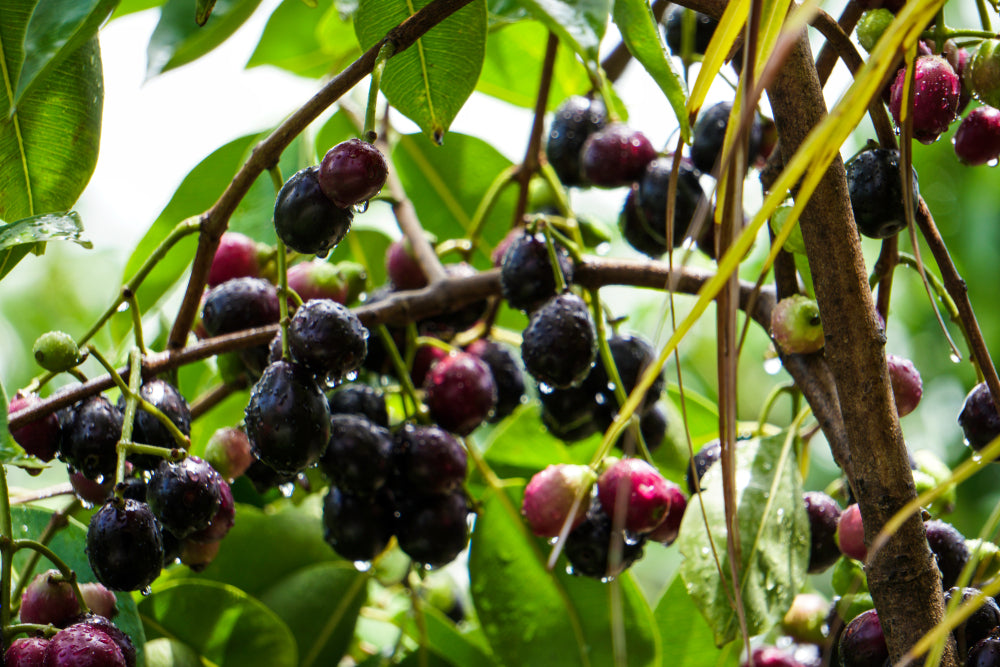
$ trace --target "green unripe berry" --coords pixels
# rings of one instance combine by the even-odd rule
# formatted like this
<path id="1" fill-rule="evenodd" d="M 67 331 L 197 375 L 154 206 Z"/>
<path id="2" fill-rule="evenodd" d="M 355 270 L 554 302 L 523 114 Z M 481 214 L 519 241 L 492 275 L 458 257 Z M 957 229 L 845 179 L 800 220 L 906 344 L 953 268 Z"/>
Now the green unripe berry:
<path id="1" fill-rule="evenodd" d="M 818 305 L 814 300 L 802 295 L 794 295 L 781 300 L 772 311 L 771 326 L 771 333 L 775 341 L 785 354 L 806 354 L 816 352 L 823 348 L 824 340 Z"/>
<path id="2" fill-rule="evenodd" d="M 975 565 L 971 582 L 981 582 L 990 580 L 1000 574 L 1000 547 L 990 541 L 978 539 L 965 539 L 966 546 Z"/>
<path id="3" fill-rule="evenodd" d="M 35 342 L 33 348 L 33 353 L 37 363 L 46 370 L 52 372 L 64 372 L 77 366 L 82 360 L 79 349 L 75 341 L 69 334 L 59 331 L 51 331 L 39 337 Z"/>
<path id="4" fill-rule="evenodd" d="M 796 225 L 783 244 L 783 248 L 786 252 L 804 254 L 806 253 L 800 225 Z M 793 207 L 787 206 L 782 206 L 777 209 L 769 221 L 772 232 L 777 236 L 785 225 Z"/>
<path id="5" fill-rule="evenodd" d="M 867 52 L 871 53 L 882 35 L 895 18 L 893 14 L 890 10 L 883 8 L 871 10 L 864 13 L 858 23 L 856 30 L 857 37 L 860 44 Z"/>
<path id="6" fill-rule="evenodd" d="M 976 98 L 985 104 L 995 107 L 1000 107 L 1000 40 L 994 39 L 983 40 L 968 64 L 969 72 L 969 87 Z"/>

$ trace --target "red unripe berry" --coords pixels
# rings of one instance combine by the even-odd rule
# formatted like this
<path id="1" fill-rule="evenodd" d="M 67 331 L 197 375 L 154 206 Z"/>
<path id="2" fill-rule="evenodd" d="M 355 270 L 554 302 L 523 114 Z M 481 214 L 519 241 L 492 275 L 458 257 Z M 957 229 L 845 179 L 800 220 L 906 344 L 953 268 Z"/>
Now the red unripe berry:
<path id="1" fill-rule="evenodd" d="M 255 241 L 247 236 L 236 232 L 226 232 L 222 236 L 212 262 L 207 280 L 207 287 L 213 287 L 234 278 L 249 277 L 257 278 L 260 273 L 257 245 Z"/>
<path id="2" fill-rule="evenodd" d="M 988 163 L 1000 157 L 1000 110 L 990 106 L 981 106 L 970 111 L 962 120 L 953 138 L 954 148 L 957 157 L 965 164 L 973 166 Z"/>
<path id="3" fill-rule="evenodd" d="M 582 149 L 581 166 L 584 179 L 597 187 L 616 187 L 628 185 L 641 177 L 647 165 L 656 158 L 657 152 L 649 140 L 644 134 L 621 123 L 615 123 L 589 136 Z"/>
<path id="4" fill-rule="evenodd" d="M 336 266 L 322 259 L 318 259 L 293 265 L 288 269 L 287 274 L 288 287 L 297 293 L 304 303 L 314 299 L 330 299 L 342 304 L 348 303 L 348 285 Z"/>
<path id="5" fill-rule="evenodd" d="M 670 503 L 666 518 L 646 537 L 650 540 L 659 542 L 667 546 L 671 545 L 678 536 L 680 527 L 687 505 L 687 500 L 679 486 L 667 480 Z"/>
<path id="6" fill-rule="evenodd" d="M 958 76 L 947 60 L 939 56 L 919 56 L 914 62 L 914 94 L 912 112 L 913 137 L 925 144 L 933 143 L 948 127 L 956 117 L 961 90 L 961 84 Z M 897 125 L 902 126 L 901 115 L 903 90 L 906 77 L 905 67 L 897 75 L 891 89 L 890 108 Z"/>
<path id="7" fill-rule="evenodd" d="M 773 646 L 761 646 L 753 650 L 751 656 L 751 660 L 742 663 L 742 667 L 804 667 L 802 662 L 796 659 L 790 651 Z"/>
<path id="8" fill-rule="evenodd" d="M 114 618 L 118 614 L 117 601 L 115 594 L 103 585 L 97 582 L 80 583 L 80 591 L 89 609 L 93 613 L 108 619 Z"/>
<path id="9" fill-rule="evenodd" d="M 18 444 L 29 454 L 35 456 L 44 461 L 49 461 L 53 459 L 59 446 L 61 429 L 58 419 L 54 412 L 40 418 L 11 431 L 11 435 Z M 42 399 L 35 394 L 24 394 L 19 392 L 8 402 L 8 416 L 41 402 Z"/>
<path id="10" fill-rule="evenodd" d="M 233 526 L 235 521 L 235 505 L 230 486 L 226 481 L 222 480 L 219 487 L 220 491 L 220 506 L 208 526 L 190 535 L 187 541 L 203 543 L 219 542 L 225 537 Z"/>
<path id="11" fill-rule="evenodd" d="M 557 537 L 566 521 L 570 520 L 570 531 L 584 521 L 589 500 L 590 490 L 598 476 L 587 466 L 570 464 L 554 464 L 535 474 L 526 487 L 521 511 L 534 534 L 543 537 Z M 576 497 L 581 498 L 571 519 L 570 514 Z"/>
<path id="12" fill-rule="evenodd" d="M 886 357 L 893 393 L 898 415 L 900 417 L 910 414 L 918 405 L 922 396 L 922 380 L 920 374 L 910 360 L 887 353 Z"/>
<path id="13" fill-rule="evenodd" d="M 12 642 L 4 655 L 4 667 L 44 667 L 44 656 L 50 640 L 40 637 L 21 637 Z"/>
<path id="14" fill-rule="evenodd" d="M 463 436 L 468 435 L 487 419 L 497 400 L 497 391 L 492 373 L 486 363 L 474 355 L 466 352 L 459 352 L 445 357 L 432 367 L 425 381 L 426 401 L 432 419 L 445 429 Z"/>
<path id="15" fill-rule="evenodd" d="M 61 626 L 81 611 L 72 585 L 64 579 L 58 570 L 53 569 L 37 575 L 27 587 L 22 595 L 20 611 L 20 618 L 23 623 L 49 624 Z"/>
<path id="16" fill-rule="evenodd" d="M 346 208 L 366 201 L 377 195 L 387 180 L 388 167 L 383 155 L 373 144 L 356 139 L 351 139 L 335 146 L 328 151 L 320 164 L 318 177 L 321 190 L 339 207 Z"/>
<path id="17" fill-rule="evenodd" d="M 385 261 L 387 276 L 395 288 L 399 290 L 410 290 L 419 289 L 427 285 L 428 281 L 416 259 L 409 241 L 404 238 L 391 243 L 386 250 Z"/>
<path id="18" fill-rule="evenodd" d="M 864 529 L 859 505 L 855 503 L 849 506 L 841 513 L 836 534 L 837 543 L 842 553 L 851 558 L 861 561 L 865 561 L 867 556 L 867 548 L 864 541 Z"/>
<path id="19" fill-rule="evenodd" d="M 244 474 L 254 460 L 248 437 L 242 429 L 231 427 L 225 427 L 215 431 L 206 445 L 202 458 L 206 461 L 226 480 L 232 481 Z"/>
<path id="20" fill-rule="evenodd" d="M 44 667 L 126 667 L 126 662 L 120 648 L 109 635 L 93 626 L 78 623 L 62 630 L 52 637 L 46 650 Z"/>
<path id="21" fill-rule="evenodd" d="M 667 481 L 655 467 L 640 459 L 626 458 L 618 461 L 606 470 L 598 481 L 598 496 L 602 506 L 614 522 L 624 519 L 623 527 L 630 532 L 642 534 L 652 531 L 664 521 L 670 511 L 673 494 Z"/>

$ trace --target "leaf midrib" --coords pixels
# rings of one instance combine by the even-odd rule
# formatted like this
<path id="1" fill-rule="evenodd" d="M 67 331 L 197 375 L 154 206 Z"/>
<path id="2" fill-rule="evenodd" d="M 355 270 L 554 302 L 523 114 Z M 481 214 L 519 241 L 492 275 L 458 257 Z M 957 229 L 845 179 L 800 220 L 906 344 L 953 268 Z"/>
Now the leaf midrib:
<path id="1" fill-rule="evenodd" d="M 19 216 L 24 217 L 35 215 L 33 201 L 31 183 L 24 143 L 21 133 L 18 115 L 13 106 L 13 90 L 7 65 L 7 58 L 2 36 L 0 36 L 0 76 L 2 76 L 9 107 L 7 111 L 11 120 L 20 154 L 25 183 L 25 190 L 28 206 L 27 216 Z"/>

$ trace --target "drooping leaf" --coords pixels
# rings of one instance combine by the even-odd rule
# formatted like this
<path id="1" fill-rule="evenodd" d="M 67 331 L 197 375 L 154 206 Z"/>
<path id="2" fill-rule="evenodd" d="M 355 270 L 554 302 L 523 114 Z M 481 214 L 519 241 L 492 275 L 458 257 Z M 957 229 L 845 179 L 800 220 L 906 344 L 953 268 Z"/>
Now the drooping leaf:
<path id="1" fill-rule="evenodd" d="M 271 15 L 254 52 L 247 63 L 247 68 L 265 65 L 271 65 L 301 76 L 318 78 L 340 70 L 361 53 L 356 40 L 351 22 L 343 19 L 331 0 L 326 0 L 313 8 L 300 0 L 284 0 Z"/>
<path id="2" fill-rule="evenodd" d="M 65 240 L 74 242 L 85 248 L 92 248 L 92 243 L 83 237 L 83 226 L 78 213 L 74 211 L 69 211 L 62 213 L 52 213 L 37 215 L 4 225 L 0 222 L 0 251 L 14 246 L 44 242 Z"/>
<path id="3" fill-rule="evenodd" d="M 116 7 L 120 0 L 40 0 L 37 5 L 28 23 L 24 39 L 25 58 L 21 68 L 14 97 L 15 107 L 37 80 L 42 80 L 62 61 L 96 36 L 98 29 Z"/>
<path id="4" fill-rule="evenodd" d="M 731 642 L 720 649 L 716 647 L 712 631 L 690 597 L 681 577 L 676 577 L 656 606 L 655 615 L 664 647 L 669 647 L 670 658 L 669 663 L 671 667 L 728 667 L 737 665 L 741 647 L 740 642 Z"/>
<path id="5" fill-rule="evenodd" d="M 178 580 L 163 582 L 155 586 L 153 594 L 139 601 L 139 611 L 150 639 L 165 637 L 179 641 L 216 665 L 250 667 L 293 667 L 297 664 L 297 649 L 294 637 L 285 623 L 259 601 L 235 587 L 210 581 Z"/>
<path id="6" fill-rule="evenodd" d="M 519 0 L 519 4 L 528 10 L 535 18 L 543 23 L 586 62 L 594 63 L 598 61 L 599 44 L 605 32 L 611 7 L 611 0 Z"/>
<path id="7" fill-rule="evenodd" d="M 261 601 L 284 621 L 292 631 L 298 643 L 299 667 L 309 667 L 315 665 L 336 665 L 348 648 L 360 610 L 367 597 L 368 576 L 357 571 L 352 564 L 344 562 L 324 562 L 297 571 L 292 575 L 279 580 L 261 595 Z"/>
<path id="8" fill-rule="evenodd" d="M 499 662 L 504 665 L 543 665 L 568 664 L 590 666 L 615 664 L 611 614 L 618 614 L 624 627 L 627 665 L 659 665 L 660 647 L 652 612 L 627 572 L 619 577 L 621 608 L 612 611 L 611 587 L 605 583 L 566 574 L 564 562 L 558 563 L 553 571 L 546 570 L 548 543 L 531 535 L 519 513 L 521 487 L 510 486 L 506 490 L 490 489 L 482 499 L 470 550 L 469 569 L 472 596 L 482 627 Z"/>
<path id="9" fill-rule="evenodd" d="M 419 125 L 424 133 L 440 144 L 451 123 L 476 86 L 485 56 L 487 21 L 486 0 L 475 0 L 439 23 L 405 51 L 390 58 L 386 66 L 381 83 L 381 89 L 391 105 Z M 430 3 L 430 0 L 361 0 L 353 22 L 361 49 L 369 49 L 385 36 L 390 30 Z"/>
<path id="10" fill-rule="evenodd" d="M 204 26 L 199 26 L 193 18 L 191 0 L 169 0 L 162 6 L 160 19 L 150 39 L 147 51 L 147 80 L 157 75 L 191 62 L 211 51 L 231 36 L 249 17 L 262 0 L 219 0 Z"/>
<path id="11" fill-rule="evenodd" d="M 686 88 L 681 77 L 675 70 L 661 37 L 661 32 L 647 0 L 614 0 L 613 18 L 629 51 L 651 76 L 666 96 L 679 123 L 681 135 L 685 142 L 689 141 L 690 127 L 685 106 L 686 100 Z"/>
<path id="12" fill-rule="evenodd" d="M 739 533 L 739 582 L 749 633 L 756 634 L 767 631 L 782 619 L 805 579 L 809 553 L 809 523 L 802 497 L 802 486 L 790 439 L 782 434 L 740 442 L 736 450 L 736 510 Z M 702 479 L 703 494 L 689 502 L 681 527 L 678 545 L 685 559 L 680 569 L 688 592 L 712 629 L 718 647 L 738 637 L 739 623 L 732 601 L 732 581 L 726 546 L 726 523 L 720 466 L 712 466 Z M 721 564 L 721 575 L 713 557 L 713 542 Z M 711 527 L 711 542 L 704 526 Z"/>

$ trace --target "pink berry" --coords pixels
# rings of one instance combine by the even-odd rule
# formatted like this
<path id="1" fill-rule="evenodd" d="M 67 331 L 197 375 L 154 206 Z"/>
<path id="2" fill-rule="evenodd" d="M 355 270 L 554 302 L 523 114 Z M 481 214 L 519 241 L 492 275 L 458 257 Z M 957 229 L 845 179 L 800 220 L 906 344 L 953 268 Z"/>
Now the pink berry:
<path id="1" fill-rule="evenodd" d="M 925 144 L 934 143 L 956 117 L 961 89 L 961 84 L 958 76 L 947 60 L 939 56 L 920 56 L 915 60 L 913 115 L 913 137 Z M 902 98 L 906 73 L 904 68 L 897 75 L 891 89 L 890 109 L 898 126 L 902 125 L 901 118 Z"/>
<path id="2" fill-rule="evenodd" d="M 230 485 L 225 481 L 220 481 L 220 505 L 218 510 L 208 526 L 188 536 L 189 541 L 204 543 L 217 542 L 222 540 L 233 526 L 235 521 L 235 507 Z"/>
<path id="3" fill-rule="evenodd" d="M 112 638 L 104 632 L 90 625 L 76 624 L 62 630 L 52 637 L 46 650 L 44 667 L 126 667 L 126 662 L 121 650 Z"/>
<path id="4" fill-rule="evenodd" d="M 652 531 L 664 521 L 670 511 L 673 494 L 670 489 L 670 483 L 650 464 L 640 459 L 632 458 L 625 458 L 616 462 L 603 473 L 598 481 L 598 496 L 602 506 L 613 521 L 624 520 L 623 527 L 630 532 L 642 534 Z"/>
<path id="5" fill-rule="evenodd" d="M 236 232 L 225 232 L 221 238 L 210 268 L 207 283 L 207 287 L 213 287 L 234 278 L 249 277 L 256 278 L 261 274 L 256 241 L 244 235 Z"/>
<path id="6" fill-rule="evenodd" d="M 641 177 L 647 165 L 657 157 L 657 153 L 649 140 L 644 134 L 621 123 L 615 123 L 589 136 L 583 147 L 581 157 L 582 170 L 585 180 L 598 187 L 616 187 L 628 185 Z"/>
<path id="7" fill-rule="evenodd" d="M 954 136 L 953 142 L 956 155 L 963 164 L 974 166 L 988 163 L 1000 157 L 1000 110 L 990 106 L 981 106 L 970 111 L 961 122 Z"/>
<path id="8" fill-rule="evenodd" d="M 58 570 L 52 569 L 36 576 L 26 588 L 21 598 L 20 618 L 23 623 L 51 624 L 58 626 L 64 625 L 68 620 L 80 612 L 80 607 L 72 585 L 64 579 Z"/>
<path id="9" fill-rule="evenodd" d="M 117 603 L 117 599 L 114 593 L 98 582 L 89 582 L 80 584 L 81 593 L 90 611 L 100 616 L 110 619 L 115 617 L 118 612 Z"/>
<path id="10" fill-rule="evenodd" d="M 206 445 L 203 457 L 224 479 L 231 481 L 243 475 L 253 462 L 254 459 L 248 437 L 242 429 L 226 427 L 215 431 Z"/>
<path id="11" fill-rule="evenodd" d="M 415 353 L 411 371 L 411 378 L 415 386 L 420 387 L 424 385 L 431 370 L 438 362 L 448 356 L 448 353 L 442 348 L 432 345 L 426 345 L 418 348 Z"/>
<path id="12" fill-rule="evenodd" d="M 44 667 L 44 655 L 50 640 L 39 637 L 23 637 L 14 640 L 9 647 L 4 655 L 4 667 Z"/>
<path id="13" fill-rule="evenodd" d="M 911 361 L 892 354 L 887 354 L 886 358 L 898 415 L 900 417 L 910 414 L 918 405 L 922 396 L 922 380 L 919 373 Z"/>
<path id="14" fill-rule="evenodd" d="M 53 459 L 59 446 L 61 431 L 60 425 L 55 413 L 51 413 L 11 431 L 12 438 L 29 454 L 35 456 L 44 461 L 49 461 Z M 19 392 L 8 402 L 8 416 L 39 403 L 43 400 L 35 394 L 24 394 Z"/>
<path id="15" fill-rule="evenodd" d="M 838 524 L 836 537 L 838 546 L 843 554 L 851 558 L 861 561 L 865 561 L 867 556 L 867 549 L 864 539 L 864 529 L 859 505 L 855 503 L 847 507 L 841 514 Z"/>
<path id="16" fill-rule="evenodd" d="M 433 420 L 445 429 L 463 436 L 470 434 L 488 417 L 497 400 L 497 390 L 492 373 L 486 363 L 473 354 L 459 351 L 442 359 L 431 369 L 424 384 L 426 391 L 426 403 Z"/>
<path id="17" fill-rule="evenodd" d="M 342 304 L 348 303 L 348 286 L 337 266 L 322 259 L 318 259 L 293 265 L 287 271 L 288 288 L 297 293 L 304 303 L 314 299 L 331 299 Z"/>
<path id="18" fill-rule="evenodd" d="M 533 476 L 526 487 L 521 511 L 533 533 L 541 537 L 557 537 L 566 521 L 570 520 L 570 530 L 581 524 L 586 517 L 586 510 L 589 503 L 589 491 L 598 477 L 588 466 L 571 464 L 552 464 Z M 570 513 L 577 497 L 581 498 L 572 517 Z"/>
<path id="19" fill-rule="evenodd" d="M 751 656 L 751 660 L 742 663 L 742 667 L 804 667 L 802 662 L 796 659 L 790 651 L 773 646 L 761 646 L 753 650 Z"/>
<path id="20" fill-rule="evenodd" d="M 669 510 L 664 520 L 646 537 L 650 540 L 657 541 L 669 547 L 675 541 L 678 536 L 681 523 L 686 509 L 687 501 L 679 486 L 668 481 L 668 493 L 670 500 Z"/>
<path id="21" fill-rule="evenodd" d="M 387 275 L 394 287 L 399 290 L 411 290 L 423 288 L 428 284 L 427 279 L 418 263 L 408 240 L 400 239 L 390 244 L 386 251 L 385 260 Z"/>
<path id="22" fill-rule="evenodd" d="M 345 208 L 367 201 L 379 193 L 387 179 L 388 167 L 383 155 L 373 144 L 357 139 L 352 139 L 336 145 L 327 152 L 319 167 L 318 180 L 322 192 L 339 207 Z"/>
<path id="23" fill-rule="evenodd" d="M 221 546 L 221 541 L 209 542 L 196 542 L 189 539 L 185 539 L 181 541 L 179 558 L 182 564 L 186 565 L 194 572 L 200 572 L 207 568 L 215 558 Z"/>

